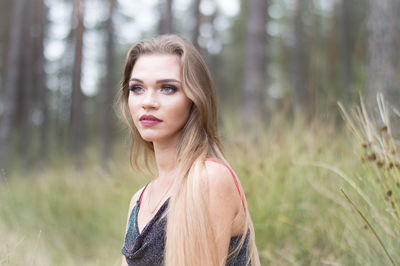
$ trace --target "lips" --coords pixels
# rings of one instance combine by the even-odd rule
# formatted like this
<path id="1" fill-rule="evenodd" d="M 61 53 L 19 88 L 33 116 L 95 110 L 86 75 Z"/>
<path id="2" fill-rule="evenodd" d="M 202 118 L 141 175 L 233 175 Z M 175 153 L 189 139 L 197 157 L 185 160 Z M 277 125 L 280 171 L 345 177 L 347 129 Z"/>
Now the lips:
<path id="1" fill-rule="evenodd" d="M 140 121 L 146 120 L 151 121 L 156 121 L 161 122 L 163 121 L 152 115 L 146 114 L 145 114 L 146 115 L 142 115 L 139 120 Z"/>
<path id="2" fill-rule="evenodd" d="M 142 126 L 149 127 L 156 125 L 162 122 L 162 120 L 161 120 L 156 117 L 152 115 L 149 115 L 145 114 L 147 115 L 142 115 L 139 120 Z"/>

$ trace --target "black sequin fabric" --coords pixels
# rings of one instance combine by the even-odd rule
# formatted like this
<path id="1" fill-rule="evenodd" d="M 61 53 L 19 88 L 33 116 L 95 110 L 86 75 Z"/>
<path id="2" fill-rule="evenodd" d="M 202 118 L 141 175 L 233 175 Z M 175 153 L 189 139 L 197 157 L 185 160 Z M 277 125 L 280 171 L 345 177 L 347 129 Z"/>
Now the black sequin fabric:
<path id="1" fill-rule="evenodd" d="M 122 253 L 125 257 L 128 265 L 143 266 L 154 266 L 163 265 L 165 245 L 166 217 L 164 214 L 168 206 L 168 200 L 166 200 L 154 216 L 143 229 L 141 233 L 139 233 L 137 219 L 139 208 L 139 200 L 138 200 L 131 213 L 129 218 L 128 227 L 122 249 Z M 228 258 L 226 265 L 233 266 L 238 266 L 245 265 L 248 257 L 247 248 L 248 250 L 249 231 L 246 236 L 244 244 L 237 254 Z M 233 250 L 237 245 L 240 239 L 240 236 L 231 237 L 229 251 Z"/>

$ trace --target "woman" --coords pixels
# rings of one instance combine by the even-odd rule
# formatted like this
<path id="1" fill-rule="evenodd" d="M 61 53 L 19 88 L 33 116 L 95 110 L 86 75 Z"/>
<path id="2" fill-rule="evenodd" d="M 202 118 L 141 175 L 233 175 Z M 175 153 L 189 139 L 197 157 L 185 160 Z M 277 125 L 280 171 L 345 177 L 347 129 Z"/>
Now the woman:
<path id="1" fill-rule="evenodd" d="M 217 130 L 217 114 L 215 90 L 206 66 L 197 50 L 187 41 L 176 35 L 165 35 L 142 41 L 133 46 L 127 54 L 119 100 L 123 116 L 131 132 L 131 162 L 139 168 L 143 163 L 149 170 L 149 161 L 155 162 L 157 169 L 157 177 L 150 183 L 135 193 L 131 200 L 124 244 L 122 248 L 123 258 L 122 265 L 255 265 L 260 265 L 256 247 L 253 227 L 241 186 L 223 156 Z M 140 161 L 140 152 L 144 155 Z"/>

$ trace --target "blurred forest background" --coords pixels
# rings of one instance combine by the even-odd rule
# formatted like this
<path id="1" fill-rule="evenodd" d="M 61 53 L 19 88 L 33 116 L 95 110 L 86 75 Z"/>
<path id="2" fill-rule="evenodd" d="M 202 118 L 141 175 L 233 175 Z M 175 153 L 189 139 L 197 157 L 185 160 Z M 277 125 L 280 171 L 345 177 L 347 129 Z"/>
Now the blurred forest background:
<path id="1" fill-rule="evenodd" d="M 206 60 L 216 83 L 222 112 L 227 112 L 247 122 L 251 116 L 267 126 L 275 113 L 283 113 L 289 119 L 302 112 L 307 118 L 337 116 L 337 101 L 350 102 L 358 99 L 359 91 L 374 100 L 377 91 L 381 91 L 395 99 L 399 97 L 399 56 L 396 48 L 400 43 L 400 23 L 397 19 L 400 3 L 394 0 L 373 1 L 359 0 L 294 0 L 274 1 L 170 0 L 166 1 L 90 0 L 69 1 L 55 0 L 1 0 L 1 41 L 0 162 L 4 168 L 16 158 L 21 159 L 28 169 L 39 161 L 45 165 L 52 152 L 72 154 L 81 163 L 84 149 L 93 141 L 97 141 L 104 165 L 111 158 L 119 123 L 112 107 L 119 88 L 124 59 L 129 47 L 138 40 L 165 33 L 179 33 L 197 46 Z"/>
<path id="2" fill-rule="evenodd" d="M 115 104 L 126 54 L 130 46 L 141 39 L 164 33 L 178 33 L 193 43 L 204 57 L 216 84 L 223 139 L 227 147 L 227 156 L 242 180 L 254 218 L 257 240 L 263 264 L 327 265 L 390 263 L 397 260 L 386 255 L 400 246 L 398 219 L 393 235 L 377 220 L 386 238 L 380 242 L 371 234 L 364 237 L 365 223 L 353 212 L 354 219 L 349 222 L 350 205 L 337 189 L 353 183 L 336 180 L 339 169 L 346 169 L 348 175 L 359 177 L 362 170 L 375 176 L 376 170 L 364 170 L 353 153 L 359 142 L 350 141 L 341 118 L 337 102 L 350 106 L 359 101 L 359 94 L 363 95 L 367 106 L 373 106 L 378 92 L 382 93 L 395 108 L 399 108 L 400 84 L 400 19 L 400 0 L 105 0 L 0 0 L 0 240 L 0 265 L 88 265 L 118 265 L 128 202 L 132 193 L 147 181 L 129 168 L 128 131 L 117 116 L 118 108 Z M 377 201 L 400 194 L 394 180 L 395 190 L 385 183 L 382 196 L 377 195 Z M 303 165 L 315 161 L 325 162 L 323 169 Z M 252 144 L 245 135 L 255 136 L 256 146 Z"/>

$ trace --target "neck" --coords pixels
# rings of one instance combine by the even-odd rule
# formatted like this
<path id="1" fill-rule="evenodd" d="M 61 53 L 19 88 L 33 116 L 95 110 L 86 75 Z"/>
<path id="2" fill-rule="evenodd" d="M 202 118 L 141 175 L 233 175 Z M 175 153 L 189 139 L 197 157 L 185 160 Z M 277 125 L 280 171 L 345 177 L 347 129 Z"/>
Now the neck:
<path id="1" fill-rule="evenodd" d="M 168 141 L 168 143 L 164 142 L 154 142 L 153 144 L 154 146 L 155 158 L 158 171 L 158 175 L 157 179 L 163 183 L 166 182 L 172 181 L 173 175 L 172 175 L 177 165 L 177 144 L 178 140 L 177 139 L 173 141 Z"/>

